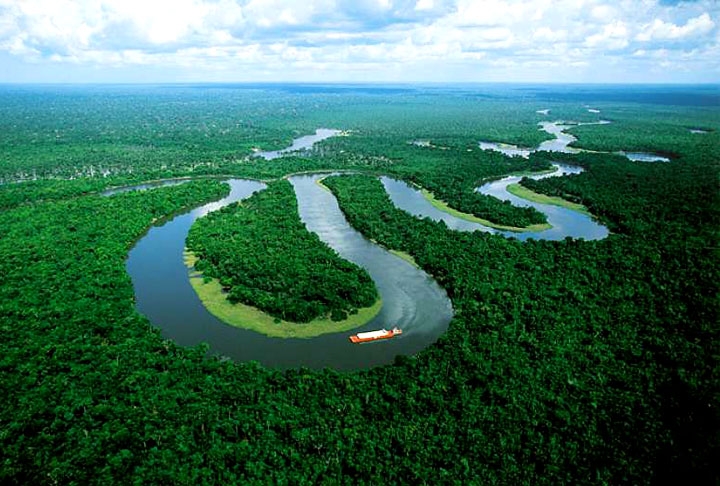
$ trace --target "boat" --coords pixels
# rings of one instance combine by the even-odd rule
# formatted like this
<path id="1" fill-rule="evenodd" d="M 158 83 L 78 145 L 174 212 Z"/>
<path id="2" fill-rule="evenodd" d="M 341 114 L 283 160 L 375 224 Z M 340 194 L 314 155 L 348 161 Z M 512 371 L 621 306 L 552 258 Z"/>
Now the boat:
<path id="1" fill-rule="evenodd" d="M 385 329 L 378 330 L 374 331 L 366 332 L 356 334 L 349 337 L 350 341 L 354 343 L 360 343 L 392 338 L 401 334 L 402 334 L 402 330 L 396 327 L 389 331 Z"/>

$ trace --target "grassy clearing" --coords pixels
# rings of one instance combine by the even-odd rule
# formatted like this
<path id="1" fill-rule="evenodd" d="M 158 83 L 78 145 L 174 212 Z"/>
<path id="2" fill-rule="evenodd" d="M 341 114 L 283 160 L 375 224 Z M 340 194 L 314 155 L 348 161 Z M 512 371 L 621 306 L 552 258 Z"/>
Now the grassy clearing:
<path id="1" fill-rule="evenodd" d="M 495 229 L 516 232 L 533 232 L 544 231 L 553 227 L 548 223 L 531 225 L 523 228 L 497 224 L 485 219 L 466 213 L 461 212 L 447 205 L 447 203 L 436 198 L 432 193 L 425 189 L 421 189 L 422 195 L 436 208 L 457 218 L 476 223 Z"/>
<path id="2" fill-rule="evenodd" d="M 535 176 L 555 173 L 558 169 L 554 167 L 553 168 L 544 170 L 534 171 L 529 170 L 525 171 L 514 172 L 501 177 L 502 178 L 513 176 Z"/>
<path id="3" fill-rule="evenodd" d="M 511 184 L 507 186 L 507 191 L 516 196 L 536 203 L 553 205 L 576 211 L 589 216 L 592 216 L 585 206 L 580 204 L 571 202 L 561 198 L 537 193 L 517 183 L 518 184 Z"/>
<path id="4" fill-rule="evenodd" d="M 315 181 L 316 184 L 324 190 L 330 193 L 332 193 L 332 192 L 328 187 L 323 184 L 323 181 L 329 176 L 325 176 Z"/>
<path id="5" fill-rule="evenodd" d="M 409 263 L 416 268 L 420 269 L 422 268 L 418 265 L 413 256 L 408 253 L 398 250 L 388 248 L 381 244 L 375 239 L 369 239 L 372 243 L 382 248 L 392 254 L 405 261 Z"/>
<path id="6" fill-rule="evenodd" d="M 420 267 L 416 262 L 414 258 L 409 254 L 405 252 L 397 250 L 389 249 L 388 248 L 389 253 L 390 253 L 396 256 L 409 263 L 414 267 L 416 268 L 420 268 Z"/>
<path id="7" fill-rule="evenodd" d="M 358 314 L 350 315 L 347 319 L 340 321 L 332 321 L 329 317 L 316 319 L 306 323 L 299 323 L 284 321 L 273 317 L 251 306 L 240 304 L 233 304 L 228 301 L 219 283 L 215 278 L 206 283 L 201 273 L 193 270 L 190 275 L 190 283 L 202 302 L 209 312 L 224 322 L 232 326 L 251 330 L 271 337 L 286 338 L 310 338 L 325 334 L 347 331 L 361 326 L 373 319 L 380 311 L 382 307 L 382 299 L 378 299 L 371 307 L 358 309 Z M 184 263 L 192 269 L 197 258 L 192 252 L 184 251 Z"/>

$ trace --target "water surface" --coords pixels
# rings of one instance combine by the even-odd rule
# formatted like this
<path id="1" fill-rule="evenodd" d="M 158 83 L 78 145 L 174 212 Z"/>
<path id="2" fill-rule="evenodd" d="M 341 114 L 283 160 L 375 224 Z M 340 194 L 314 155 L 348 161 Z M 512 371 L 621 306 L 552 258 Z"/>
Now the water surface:
<path id="1" fill-rule="evenodd" d="M 670 162 L 669 158 L 655 154 L 644 152 L 618 152 L 618 154 L 626 156 L 629 160 L 633 161 L 646 162 Z"/>
<path id="2" fill-rule="evenodd" d="M 189 182 L 189 179 L 175 179 L 171 180 L 166 180 L 119 187 L 108 189 L 102 192 L 101 195 L 105 196 L 109 196 L 126 192 L 149 190 L 162 187 L 177 186 Z"/>
<path id="3" fill-rule="evenodd" d="M 310 148 L 315 144 L 328 138 L 339 135 L 342 131 L 334 129 L 319 128 L 314 135 L 308 135 L 294 139 L 291 146 L 281 150 L 271 151 L 259 151 L 254 154 L 254 156 L 261 157 L 267 160 L 272 160 L 283 156 L 293 152 L 304 150 Z"/>
<path id="4" fill-rule="evenodd" d="M 310 339 L 294 339 L 272 338 L 252 331 L 229 326 L 208 312 L 191 286 L 189 280 L 189 271 L 183 262 L 183 250 L 188 232 L 195 220 L 230 203 L 249 197 L 252 193 L 265 188 L 262 183 L 245 180 L 230 180 L 232 194 L 220 201 L 208 204 L 176 217 L 162 226 L 151 228 L 130 252 L 126 266 L 134 285 L 137 309 L 162 331 L 163 336 L 183 346 L 190 346 L 205 342 L 209 344 L 211 352 L 240 361 L 254 360 L 271 367 L 284 368 L 305 366 L 311 368 L 329 367 L 342 370 L 361 369 L 392 362 L 397 355 L 413 355 L 433 343 L 445 332 L 453 314 L 450 302 L 444 290 L 425 273 L 370 242 L 350 227 L 340 210 L 333 195 L 316 183 L 320 175 L 290 177 L 296 192 L 301 217 L 306 226 L 343 257 L 366 268 L 373 279 L 383 300 L 382 310 L 372 321 L 354 331 L 325 335 Z M 359 331 L 395 327 L 403 328 L 403 335 L 387 341 L 358 345 L 350 343 L 347 336 Z"/>
<path id="5" fill-rule="evenodd" d="M 536 149 L 528 148 L 523 148 L 510 144 L 479 141 L 479 147 L 483 150 L 491 150 L 503 153 L 508 156 L 520 156 L 527 159 L 531 153 L 539 151 L 559 152 L 568 153 L 578 153 L 585 150 L 571 147 L 569 145 L 578 139 L 565 131 L 574 126 L 587 125 L 600 125 L 612 123 L 604 119 L 597 122 L 583 123 L 557 121 L 553 122 L 544 121 L 539 123 L 540 129 L 554 136 L 556 138 L 542 142 Z"/>
<path id="6" fill-rule="evenodd" d="M 510 157 L 515 156 L 519 156 L 524 158 L 528 158 L 530 154 L 535 150 L 528 148 L 523 148 L 516 145 L 503 143 L 487 142 L 482 141 L 478 143 L 480 149 L 485 150 L 491 150 L 499 152 L 504 154 Z"/>
<path id="7" fill-rule="evenodd" d="M 481 231 L 524 240 L 531 238 L 537 239 L 560 240 L 569 237 L 592 240 L 605 238 L 608 234 L 607 228 L 597 222 L 591 217 L 573 210 L 557 206 L 532 202 L 513 195 L 506 190 L 508 185 L 518 183 L 524 176 L 510 176 L 487 183 L 476 189 L 480 193 L 493 196 L 499 199 L 509 201 L 515 206 L 533 207 L 544 213 L 552 227 L 551 229 L 537 232 L 516 232 L 495 230 L 479 223 L 463 220 L 437 209 L 416 189 L 403 182 L 382 176 L 381 180 L 390 198 L 397 207 L 418 217 L 427 217 L 435 221 L 443 221 L 450 229 L 460 231 Z M 556 171 L 551 173 L 528 176 L 534 179 L 540 179 L 580 173 L 582 168 L 568 165 L 554 164 Z"/>
<path id="8" fill-rule="evenodd" d="M 524 240 L 529 238 L 553 240 L 559 240 L 569 237 L 590 240 L 602 239 L 608 236 L 609 232 L 605 226 L 600 224 L 592 217 L 577 211 L 558 206 L 534 202 L 515 196 L 506 190 L 509 185 L 519 183 L 523 176 L 510 176 L 484 184 L 476 190 L 482 194 L 489 195 L 521 207 L 532 207 L 545 214 L 553 228 L 538 232 L 528 232 L 517 234 L 504 234 L 508 236 L 515 235 L 519 239 Z M 537 180 L 547 178 L 581 173 L 583 169 L 579 167 L 561 164 L 553 164 L 557 170 L 552 173 L 535 175 L 526 177 Z"/>
<path id="9" fill-rule="evenodd" d="M 569 146 L 578 139 L 565 131 L 575 126 L 598 125 L 603 125 L 611 123 L 609 120 L 600 120 L 596 122 L 565 122 L 561 121 L 549 122 L 545 121 L 539 123 L 542 130 L 554 136 L 556 138 L 542 142 L 536 149 L 525 148 L 521 148 L 515 145 L 483 141 L 479 142 L 479 147 L 483 150 L 491 150 L 503 153 L 508 156 L 519 156 L 524 158 L 528 158 L 530 154 L 539 151 L 568 153 L 573 154 L 584 152 L 593 152 L 588 150 L 571 147 Z M 633 161 L 652 162 L 670 162 L 670 159 L 656 154 L 641 152 L 631 152 L 617 151 L 615 154 L 624 156 Z"/>

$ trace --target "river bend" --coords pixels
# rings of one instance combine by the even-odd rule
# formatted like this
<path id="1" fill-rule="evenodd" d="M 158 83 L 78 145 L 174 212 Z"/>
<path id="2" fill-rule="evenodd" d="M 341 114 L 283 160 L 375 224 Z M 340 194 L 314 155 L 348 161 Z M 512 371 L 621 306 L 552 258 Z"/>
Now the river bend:
<path id="1" fill-rule="evenodd" d="M 391 363 L 397 355 L 413 355 L 435 342 L 446 330 L 453 315 L 451 304 L 444 290 L 426 273 L 368 240 L 349 225 L 332 194 L 318 183 L 324 174 L 295 175 L 289 178 L 295 190 L 300 216 L 309 231 L 313 231 L 342 257 L 366 269 L 375 283 L 384 302 L 380 314 L 353 332 L 398 326 L 404 330 L 403 335 L 391 340 L 363 345 L 353 345 L 348 339 L 349 332 L 322 335 L 311 339 L 275 338 L 225 324 L 206 309 L 189 283 L 189 270 L 183 262 L 183 252 L 187 235 L 193 223 L 210 212 L 248 197 L 266 186 L 261 182 L 238 179 L 228 180 L 232 192 L 222 200 L 207 204 L 175 217 L 161 226 L 152 227 L 130 252 L 126 266 L 134 286 L 137 309 L 162 331 L 163 336 L 183 346 L 193 346 L 204 342 L 210 346 L 210 352 L 240 361 L 257 361 L 267 366 L 279 368 L 326 367 L 342 370 L 356 370 Z M 517 204 L 533 206 L 546 214 L 553 228 L 542 232 L 518 233 L 500 231 L 454 217 L 433 207 L 419 191 L 403 182 L 387 177 L 380 178 L 395 206 L 416 215 L 444 222 L 451 229 L 462 231 L 480 231 L 518 238 L 561 239 L 569 236 L 588 239 L 604 238 L 608 230 L 587 216 L 565 208 L 526 201 L 507 192 L 507 186 L 520 180 L 520 176 L 511 176 L 482 185 L 477 191 Z M 257 154 L 270 160 L 334 135 L 339 131 L 321 129 L 313 136 L 305 137 L 286 150 Z M 107 191 L 106 195 L 136 189 L 148 189 L 162 185 L 173 185 L 180 181 L 166 181 Z M 531 176 L 539 178 L 578 173 L 582 169 L 557 164 L 555 173 Z M 558 138 L 558 144 L 569 144 L 570 140 Z"/>

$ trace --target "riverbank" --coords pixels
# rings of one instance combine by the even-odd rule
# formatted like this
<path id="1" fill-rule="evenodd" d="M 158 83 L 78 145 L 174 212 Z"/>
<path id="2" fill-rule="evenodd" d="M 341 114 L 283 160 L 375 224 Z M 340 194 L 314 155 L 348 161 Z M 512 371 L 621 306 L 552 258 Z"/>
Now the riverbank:
<path id="1" fill-rule="evenodd" d="M 311 338 L 326 334 L 348 331 L 359 327 L 370 321 L 380 312 L 383 303 L 380 297 L 372 306 L 358 309 L 358 312 L 341 321 L 333 321 L 328 317 L 315 319 L 307 323 L 296 323 L 278 319 L 254 307 L 239 303 L 234 305 L 228 301 L 220 283 L 215 279 L 206 280 L 202 273 L 194 270 L 194 265 L 198 258 L 191 252 L 186 249 L 183 253 L 183 260 L 185 264 L 191 271 L 189 277 L 191 285 L 205 307 L 209 312 L 222 321 L 232 326 L 254 331 L 270 337 L 283 338 Z"/>
<path id="2" fill-rule="evenodd" d="M 498 224 L 471 214 L 461 212 L 451 207 L 443 201 L 438 199 L 427 189 L 421 188 L 420 192 L 431 205 L 437 209 L 460 219 L 476 223 L 495 229 L 519 233 L 530 232 L 538 232 L 553 228 L 549 223 L 537 224 L 531 225 L 523 228 Z"/>
<path id="3" fill-rule="evenodd" d="M 557 206 L 576 211 L 588 216 L 592 216 L 591 214 L 585 206 L 580 204 L 571 202 L 561 198 L 537 193 L 517 183 L 513 184 L 509 184 L 506 189 L 509 193 L 523 199 L 541 204 L 545 204 Z"/>

